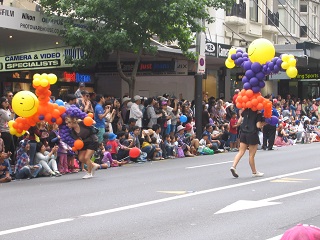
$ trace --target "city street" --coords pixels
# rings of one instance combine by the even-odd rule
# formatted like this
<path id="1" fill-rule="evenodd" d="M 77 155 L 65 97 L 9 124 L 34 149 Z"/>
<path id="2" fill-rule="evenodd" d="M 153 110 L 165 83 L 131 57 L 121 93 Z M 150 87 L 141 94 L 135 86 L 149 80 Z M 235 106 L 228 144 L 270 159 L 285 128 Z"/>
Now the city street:
<path id="1" fill-rule="evenodd" d="M 320 143 L 312 143 L 279 148 L 273 151 L 258 150 L 256 158 L 256 165 L 258 170 L 265 173 L 264 177 L 252 178 L 248 162 L 248 152 L 241 160 L 237 169 L 239 175 L 238 179 L 233 178 L 229 169 L 236 153 L 232 152 L 192 158 L 181 158 L 127 165 L 122 167 L 96 171 L 95 178 L 86 180 L 81 179 L 84 173 L 71 174 L 56 178 L 50 177 L 18 181 L 0 185 L 1 202 L 0 207 L 1 216 L 0 233 L 0 240 L 72 239 L 83 240 L 90 239 L 145 240 L 232 240 L 272 240 L 280 239 L 285 231 L 299 223 L 310 224 L 320 226 L 319 200 L 320 196 L 320 162 L 319 151 Z"/>

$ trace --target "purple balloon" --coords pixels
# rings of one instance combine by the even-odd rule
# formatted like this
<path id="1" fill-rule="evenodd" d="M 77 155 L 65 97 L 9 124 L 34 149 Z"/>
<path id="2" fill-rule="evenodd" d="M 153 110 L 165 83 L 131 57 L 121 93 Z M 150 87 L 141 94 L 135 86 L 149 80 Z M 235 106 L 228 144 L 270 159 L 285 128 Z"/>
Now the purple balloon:
<path id="1" fill-rule="evenodd" d="M 270 125 L 274 126 L 278 124 L 279 121 L 278 117 L 274 116 L 272 116 L 271 119 Z"/>
<path id="2" fill-rule="evenodd" d="M 275 63 L 271 62 L 268 64 L 268 68 L 271 70 L 273 70 L 274 66 L 274 64 Z"/>
<path id="3" fill-rule="evenodd" d="M 238 61 L 241 59 L 237 59 L 234 61 L 235 65 L 240 66 L 242 62 Z"/>
<path id="4" fill-rule="evenodd" d="M 242 57 L 242 52 L 237 52 L 236 54 L 236 58 L 238 58 Z"/>
<path id="5" fill-rule="evenodd" d="M 272 123 L 271 122 L 271 118 L 265 118 L 265 122 L 268 124 Z"/>
<path id="6" fill-rule="evenodd" d="M 243 53 L 243 50 L 242 49 L 238 49 L 237 48 L 236 53 Z"/>
<path id="7" fill-rule="evenodd" d="M 266 75 L 262 72 L 258 72 L 257 74 L 256 72 L 256 78 L 258 78 L 258 80 L 263 80 L 265 76 Z"/>
<path id="8" fill-rule="evenodd" d="M 45 119 L 44 115 L 39 115 L 38 119 L 39 117 L 39 120 L 44 120 Z"/>
<path id="9" fill-rule="evenodd" d="M 273 71 L 274 73 L 278 73 L 279 72 L 281 68 L 277 65 L 275 65 Z"/>
<path id="10" fill-rule="evenodd" d="M 261 64 L 257 62 L 253 62 L 255 63 L 252 63 L 251 70 L 255 73 L 257 73 L 261 71 Z"/>
<path id="11" fill-rule="evenodd" d="M 249 81 L 246 76 L 243 76 L 242 81 L 243 84 L 248 83 L 246 82 L 250 82 Z"/>
<path id="12" fill-rule="evenodd" d="M 249 82 L 250 82 L 251 86 L 254 87 L 258 86 L 259 82 L 259 81 L 256 77 L 252 77 L 254 78 L 251 78 Z"/>
<path id="13" fill-rule="evenodd" d="M 276 65 L 280 67 L 281 67 L 281 65 L 283 61 L 280 59 L 279 58 L 276 62 Z"/>
<path id="14" fill-rule="evenodd" d="M 248 82 L 244 84 L 243 87 L 245 90 L 251 89 L 251 84 Z"/>
<path id="15" fill-rule="evenodd" d="M 255 93 L 261 92 L 260 91 L 260 87 L 258 86 L 254 86 L 256 87 L 252 87 L 252 91 Z"/>
<path id="16" fill-rule="evenodd" d="M 255 74 L 252 70 L 248 70 L 245 72 L 245 76 L 249 79 L 250 79 L 255 76 Z"/>
<path id="17" fill-rule="evenodd" d="M 248 58 L 248 54 L 247 53 L 243 53 L 242 56 L 244 58 Z"/>
<path id="18" fill-rule="evenodd" d="M 245 61 L 243 67 L 245 71 L 250 70 L 251 69 L 251 65 L 252 65 L 250 61 L 246 61 L 246 63 Z"/>
<path id="19" fill-rule="evenodd" d="M 51 120 L 52 123 L 55 123 L 56 122 L 56 118 L 52 117 Z"/>
<path id="20" fill-rule="evenodd" d="M 271 73 L 273 71 L 269 68 L 267 68 L 266 73 L 267 75 Z"/>
<path id="21" fill-rule="evenodd" d="M 236 60 L 237 58 L 236 54 L 232 54 L 231 57 L 232 60 Z"/>
<path id="22" fill-rule="evenodd" d="M 272 61 L 275 65 L 276 63 L 279 58 L 278 57 L 274 57 L 272 60 Z"/>
<path id="23" fill-rule="evenodd" d="M 262 80 L 261 82 L 260 80 L 258 85 L 260 88 L 264 88 L 265 86 L 265 82 Z"/>

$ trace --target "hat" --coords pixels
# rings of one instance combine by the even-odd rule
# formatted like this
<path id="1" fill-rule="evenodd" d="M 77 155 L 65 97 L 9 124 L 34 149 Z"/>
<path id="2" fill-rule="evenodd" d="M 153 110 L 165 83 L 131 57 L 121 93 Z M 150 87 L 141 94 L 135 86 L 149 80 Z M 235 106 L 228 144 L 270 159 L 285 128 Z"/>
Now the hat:
<path id="1" fill-rule="evenodd" d="M 109 133 L 109 135 L 108 139 L 111 140 L 115 140 L 117 136 L 117 135 L 113 133 Z"/>
<path id="2" fill-rule="evenodd" d="M 141 97 L 139 95 L 135 95 L 134 97 L 134 101 L 141 100 Z"/>
<path id="3" fill-rule="evenodd" d="M 29 140 L 27 139 L 22 140 L 20 142 L 20 146 L 24 148 L 26 147 L 29 142 Z"/>
<path id="4" fill-rule="evenodd" d="M 273 103 L 277 103 L 279 101 L 276 99 L 277 98 L 273 99 Z"/>
<path id="5" fill-rule="evenodd" d="M 289 120 L 289 116 L 288 118 L 287 116 L 283 118 L 283 121 L 285 121 Z"/>
<path id="6" fill-rule="evenodd" d="M 79 82 L 79 87 L 85 87 L 85 83 L 81 82 L 80 84 Z"/>
<path id="7" fill-rule="evenodd" d="M 104 140 L 108 140 L 109 138 L 109 133 L 107 132 L 103 134 L 103 138 Z"/>
<path id="8" fill-rule="evenodd" d="M 320 239 L 320 228 L 314 226 L 303 224 L 298 224 L 298 225 L 294 227 L 289 229 L 285 232 L 280 240 L 311 240 Z"/>
<path id="9" fill-rule="evenodd" d="M 226 107 L 226 108 L 234 104 L 231 104 L 233 103 L 228 102 L 225 103 Z"/>
<path id="10" fill-rule="evenodd" d="M 236 90 L 233 92 L 238 93 L 241 91 L 239 89 L 234 89 Z"/>
<path id="11" fill-rule="evenodd" d="M 167 105 L 167 102 L 166 101 L 162 101 L 161 103 L 162 107 L 163 105 Z"/>
<path id="12" fill-rule="evenodd" d="M 128 123 L 129 124 L 132 122 L 136 122 L 138 120 L 134 118 L 129 118 Z"/>
<path id="13" fill-rule="evenodd" d="M 186 128 L 181 125 L 180 124 L 177 128 L 177 132 L 178 132 L 185 129 Z"/>
<path id="14" fill-rule="evenodd" d="M 129 108 L 130 109 L 133 103 L 132 102 L 128 102 L 127 104 L 127 108 Z"/>
<path id="15" fill-rule="evenodd" d="M 187 131 L 192 129 L 193 128 L 191 124 L 189 123 L 188 122 L 185 126 L 185 130 L 187 130 Z"/>
<path id="16" fill-rule="evenodd" d="M 295 124 L 299 124 L 300 122 L 300 120 L 296 120 L 295 123 Z"/>
<path id="17" fill-rule="evenodd" d="M 317 117 L 314 116 L 310 119 L 313 121 L 317 121 Z"/>
<path id="18" fill-rule="evenodd" d="M 162 96 L 161 98 L 160 96 L 160 101 L 168 101 L 168 99 Z"/>
<path id="19" fill-rule="evenodd" d="M 128 97 L 124 97 L 122 100 L 122 104 L 123 103 L 127 101 L 130 101 L 132 99 Z"/>

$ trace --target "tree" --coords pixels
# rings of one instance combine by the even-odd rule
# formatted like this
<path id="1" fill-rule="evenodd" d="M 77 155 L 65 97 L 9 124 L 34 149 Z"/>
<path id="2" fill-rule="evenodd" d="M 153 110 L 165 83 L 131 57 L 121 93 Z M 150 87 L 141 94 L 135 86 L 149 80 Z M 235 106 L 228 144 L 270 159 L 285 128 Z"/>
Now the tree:
<path id="1" fill-rule="evenodd" d="M 46 12 L 52 15 L 57 15 L 66 17 L 64 24 L 66 28 L 62 35 L 69 46 L 80 47 L 84 50 L 86 54 L 82 60 L 72 61 L 76 65 L 86 65 L 103 60 L 107 54 L 114 51 L 117 55 L 117 68 L 120 75 L 123 80 L 128 83 L 130 96 L 133 96 L 138 68 L 142 54 L 147 53 L 154 53 L 158 50 L 152 43 L 152 39 L 155 35 L 161 42 L 168 41 L 177 41 L 183 53 L 190 57 L 191 55 L 188 50 L 193 41 L 194 32 L 200 32 L 203 30 L 201 24 L 198 20 L 200 18 L 204 19 L 209 23 L 215 20 L 208 14 L 208 8 L 228 8 L 234 0 L 127 0 L 46 0 L 40 0 L 40 3 Z M 130 76 L 126 76 L 121 69 L 121 52 L 130 52 L 135 53 L 136 57 L 133 69 Z"/>

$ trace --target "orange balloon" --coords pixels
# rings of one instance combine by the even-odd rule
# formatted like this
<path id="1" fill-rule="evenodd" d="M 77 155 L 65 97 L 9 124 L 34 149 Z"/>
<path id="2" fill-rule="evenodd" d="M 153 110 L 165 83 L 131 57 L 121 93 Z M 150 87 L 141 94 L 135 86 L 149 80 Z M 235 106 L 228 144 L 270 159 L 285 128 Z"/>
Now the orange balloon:
<path id="1" fill-rule="evenodd" d="M 51 122 L 52 116 L 52 114 L 50 113 L 46 113 L 45 117 L 45 121 L 50 122 Z"/>
<path id="2" fill-rule="evenodd" d="M 242 96 L 238 96 L 236 99 L 236 102 L 241 103 L 242 103 L 243 99 L 242 101 Z"/>
<path id="3" fill-rule="evenodd" d="M 84 144 L 82 140 L 78 139 L 76 141 L 75 139 L 74 145 L 75 149 L 79 150 L 83 148 Z"/>
<path id="4" fill-rule="evenodd" d="M 56 123 L 59 125 L 61 125 L 63 121 L 64 120 L 60 117 L 56 119 Z"/>
<path id="5" fill-rule="evenodd" d="M 264 99 L 262 96 L 258 96 L 257 99 L 259 103 L 263 103 Z"/>
<path id="6" fill-rule="evenodd" d="M 90 117 L 85 117 L 83 120 L 84 125 L 88 126 L 92 126 L 93 122 L 93 119 Z"/>
<path id="7" fill-rule="evenodd" d="M 245 95 L 246 90 L 244 89 L 242 89 L 239 94 L 243 96 Z"/>
<path id="8" fill-rule="evenodd" d="M 246 108 L 251 108 L 252 106 L 252 105 L 251 101 L 247 101 L 246 104 Z"/>
<path id="9" fill-rule="evenodd" d="M 72 151 L 76 152 L 74 151 L 78 150 L 74 147 L 72 147 Z"/>
<path id="10" fill-rule="evenodd" d="M 66 112 L 66 108 L 63 106 L 59 106 L 58 109 L 61 115 L 62 114 Z"/>
<path id="11" fill-rule="evenodd" d="M 240 109 L 242 108 L 242 103 L 237 102 L 236 105 L 237 108 Z"/>
<path id="12" fill-rule="evenodd" d="M 58 109 L 54 109 L 52 113 L 52 116 L 55 118 L 59 118 L 60 116 L 60 111 Z"/>
<path id="13" fill-rule="evenodd" d="M 254 99 L 251 100 L 252 106 L 257 106 L 258 104 L 258 100 L 254 98 Z"/>
<path id="14" fill-rule="evenodd" d="M 256 106 L 254 106 L 250 109 L 252 109 L 252 111 L 257 111 L 258 110 Z"/>
<path id="15" fill-rule="evenodd" d="M 252 90 L 250 89 L 249 88 L 246 92 L 246 96 L 249 98 L 251 98 L 253 95 L 254 94 Z"/>
<path id="16" fill-rule="evenodd" d="M 242 102 L 245 103 L 250 99 L 246 96 L 243 96 L 242 98 Z"/>
<path id="17" fill-rule="evenodd" d="M 262 110 L 263 108 L 263 104 L 262 103 L 258 103 L 257 108 L 258 110 Z"/>
<path id="18" fill-rule="evenodd" d="M 242 108 L 245 108 L 246 107 L 246 103 L 242 102 Z"/>
<path id="19" fill-rule="evenodd" d="M 94 118 L 94 114 L 92 113 L 88 113 L 88 116 L 92 118 L 93 119 Z"/>

